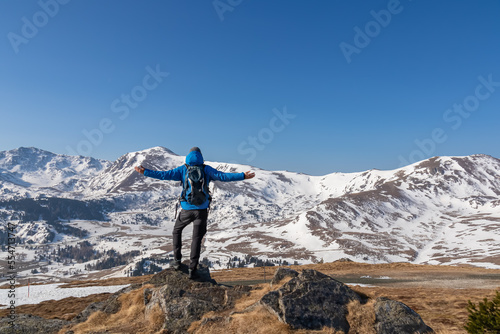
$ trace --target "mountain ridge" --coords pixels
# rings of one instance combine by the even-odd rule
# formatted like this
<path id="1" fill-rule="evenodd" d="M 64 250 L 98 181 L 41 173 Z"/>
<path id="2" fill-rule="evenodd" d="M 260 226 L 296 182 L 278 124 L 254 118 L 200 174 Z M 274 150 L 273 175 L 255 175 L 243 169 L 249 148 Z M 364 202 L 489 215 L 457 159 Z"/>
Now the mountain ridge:
<path id="1" fill-rule="evenodd" d="M 216 181 L 210 186 L 214 199 L 211 208 L 208 233 L 204 242 L 202 255 L 220 267 L 237 263 L 230 259 L 251 256 L 305 263 L 336 260 L 347 256 L 356 261 L 375 263 L 408 261 L 413 263 L 446 264 L 467 264 L 500 268 L 499 232 L 500 228 L 500 160 L 487 155 L 472 155 L 463 157 L 434 157 L 398 169 L 383 171 L 374 169 L 355 173 L 333 173 L 317 176 L 284 171 L 268 171 L 244 165 L 206 161 L 212 167 L 229 172 L 256 171 L 256 178 L 240 182 L 225 183 Z M 41 240 L 50 245 L 63 242 L 76 244 L 83 239 L 75 237 L 87 233 L 86 239 L 97 249 L 105 250 L 112 248 L 122 252 L 135 249 L 152 258 L 166 256 L 169 251 L 175 208 L 180 191 L 179 183 L 145 178 L 134 171 L 133 167 L 140 164 L 152 169 L 167 170 L 183 164 L 184 158 L 163 147 L 155 147 L 145 150 L 127 153 L 113 162 L 85 157 L 64 156 L 37 149 L 0 151 L 0 200 L 27 198 L 58 197 L 79 200 L 96 212 L 105 207 L 106 221 L 88 221 L 75 219 L 79 214 L 66 215 L 70 221 L 53 222 L 46 219 L 20 221 L 45 234 L 37 238 L 24 229 L 24 240 Z M 0 205 L 0 220 L 20 216 L 16 211 Z M 61 210 L 72 210 L 67 202 L 53 206 Z M 117 275 L 126 273 L 134 264 L 132 259 Z M 64 233 L 62 225 L 75 229 L 72 236 Z M 57 171 L 58 166 L 64 171 L 53 178 L 47 176 Z M 31 171 L 23 163 L 38 167 Z M 34 182 L 39 175 L 43 179 Z"/>

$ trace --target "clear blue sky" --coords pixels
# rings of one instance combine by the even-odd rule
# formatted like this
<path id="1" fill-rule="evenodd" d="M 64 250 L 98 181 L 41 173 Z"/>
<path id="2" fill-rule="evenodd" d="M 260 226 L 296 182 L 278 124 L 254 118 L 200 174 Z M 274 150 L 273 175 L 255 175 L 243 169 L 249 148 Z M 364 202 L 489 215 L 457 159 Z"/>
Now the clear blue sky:
<path id="1" fill-rule="evenodd" d="M 465 155 L 482 153 L 500 157 L 500 2 L 492 0 L 476 1 L 433 1 L 429 0 L 371 1 L 241 0 L 199 1 L 64 0 L 18 1 L 0 1 L 0 110 L 1 114 L 0 151 L 23 146 L 33 146 L 63 154 L 78 153 L 112 161 L 124 153 L 162 145 L 183 156 L 193 146 L 200 146 L 207 160 L 239 162 L 271 170 L 288 170 L 318 175 L 339 171 L 344 172 L 398 168 L 401 164 L 437 155 Z"/>

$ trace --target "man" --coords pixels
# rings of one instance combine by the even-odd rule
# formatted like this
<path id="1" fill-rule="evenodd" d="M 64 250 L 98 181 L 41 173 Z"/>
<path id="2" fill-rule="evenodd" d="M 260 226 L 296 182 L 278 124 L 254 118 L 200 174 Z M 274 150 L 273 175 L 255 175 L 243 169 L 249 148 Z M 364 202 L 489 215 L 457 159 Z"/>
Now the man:
<path id="1" fill-rule="evenodd" d="M 197 278 L 196 272 L 199 261 L 202 240 L 207 230 L 207 224 L 208 208 L 211 199 L 208 190 L 208 183 L 213 180 L 227 182 L 254 178 L 255 173 L 248 171 L 244 173 L 224 173 L 204 164 L 204 160 L 199 147 L 192 147 L 186 158 L 186 164 L 171 170 L 165 171 L 155 171 L 144 168 L 143 166 L 135 167 L 135 170 L 145 176 L 162 180 L 167 180 L 182 181 L 183 189 L 180 200 L 182 208 L 180 214 L 177 216 L 173 231 L 174 262 L 172 266 L 175 270 L 179 270 L 181 264 L 182 230 L 191 223 L 193 223 L 193 234 L 191 248 L 189 272 L 189 278 Z M 196 179 L 197 172 L 200 179 Z"/>

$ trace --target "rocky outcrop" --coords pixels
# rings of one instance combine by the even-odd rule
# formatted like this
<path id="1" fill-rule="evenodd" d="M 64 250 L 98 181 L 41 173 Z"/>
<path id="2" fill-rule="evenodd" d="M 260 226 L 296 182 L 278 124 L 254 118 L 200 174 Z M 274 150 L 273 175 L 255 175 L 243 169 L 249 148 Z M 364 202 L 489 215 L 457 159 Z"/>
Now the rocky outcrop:
<path id="1" fill-rule="evenodd" d="M 377 334 L 392 334 L 409 333 L 416 334 L 433 333 L 433 330 L 425 324 L 419 315 L 413 310 L 403 303 L 383 297 L 378 298 L 374 306 L 376 318 L 375 329 Z"/>
<path id="2" fill-rule="evenodd" d="M 342 283 L 328 276 L 314 270 L 306 269 L 300 274 L 286 283 L 276 291 L 271 291 L 262 298 L 260 302 L 279 317 L 280 320 L 295 329 L 306 329 L 317 330 L 327 327 L 337 330 L 343 330 L 346 334 L 349 330 L 349 325 L 346 318 L 347 312 L 347 304 L 353 300 L 362 301 L 359 295 Z"/>
<path id="3" fill-rule="evenodd" d="M 156 287 L 144 291 L 144 298 L 146 306 L 146 315 L 156 307 L 160 307 L 165 318 L 164 327 L 170 333 L 185 333 L 190 324 L 195 321 L 200 320 L 204 314 L 213 311 L 221 311 L 232 308 L 236 300 L 251 290 L 251 287 L 228 287 L 216 284 L 215 280 L 211 278 L 208 268 L 200 265 L 198 270 L 199 278 L 195 280 L 190 280 L 187 275 L 187 267 L 183 264 L 180 271 L 175 271 L 171 269 L 167 269 L 156 275 L 148 282 L 144 283 L 153 285 Z"/>
<path id="4" fill-rule="evenodd" d="M 276 273 L 271 283 L 275 284 L 287 277 L 292 278 L 278 289 L 270 292 L 263 296 L 259 303 L 278 316 L 281 322 L 288 324 L 294 329 L 318 330 L 326 327 L 347 333 L 350 329 L 347 305 L 353 301 L 365 304 L 366 298 L 361 296 L 344 284 L 328 276 L 316 271 L 306 269 L 300 274 L 290 269 L 280 268 Z M 374 306 L 374 310 L 376 318 L 373 329 L 378 334 L 396 334 L 433 333 L 432 329 L 425 324 L 417 313 L 404 304 L 387 298 L 378 298 Z"/>
<path id="5" fill-rule="evenodd" d="M 121 306 L 119 300 L 120 295 L 142 287 L 144 285 L 152 285 L 153 287 L 144 289 L 143 296 L 146 317 L 160 309 L 164 319 L 163 329 L 171 333 L 186 333 L 191 323 L 201 319 L 203 315 L 211 311 L 223 311 L 233 307 L 235 301 L 245 294 L 249 293 L 252 287 L 229 287 L 218 285 L 216 281 L 211 278 L 210 273 L 207 267 L 200 265 L 198 271 L 199 278 L 193 280 L 188 278 L 188 268 L 186 264 L 182 264 L 179 271 L 169 268 L 155 275 L 148 281 L 140 285 L 136 285 L 125 288 L 114 294 L 105 301 L 90 305 L 74 319 L 74 323 L 85 321 L 93 312 L 100 311 L 110 314 L 117 313 Z"/>

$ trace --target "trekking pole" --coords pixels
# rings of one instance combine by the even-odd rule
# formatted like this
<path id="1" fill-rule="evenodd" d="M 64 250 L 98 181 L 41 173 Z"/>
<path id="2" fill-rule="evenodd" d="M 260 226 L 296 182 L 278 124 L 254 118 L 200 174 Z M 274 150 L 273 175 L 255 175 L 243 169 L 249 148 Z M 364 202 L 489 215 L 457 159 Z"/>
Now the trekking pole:
<path id="1" fill-rule="evenodd" d="M 176 202 L 175 208 L 174 223 L 177 219 L 177 214 L 178 210 L 179 202 Z"/>

